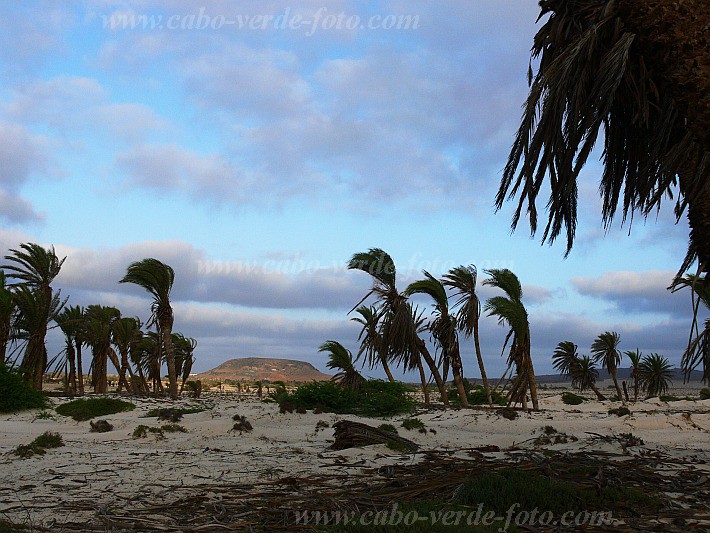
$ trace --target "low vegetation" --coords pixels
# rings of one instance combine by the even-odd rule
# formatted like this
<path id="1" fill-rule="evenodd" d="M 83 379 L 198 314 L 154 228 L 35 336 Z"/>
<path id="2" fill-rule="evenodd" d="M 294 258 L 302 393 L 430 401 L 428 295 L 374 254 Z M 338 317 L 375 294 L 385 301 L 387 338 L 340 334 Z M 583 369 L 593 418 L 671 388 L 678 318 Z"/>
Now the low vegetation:
<path id="1" fill-rule="evenodd" d="M 584 398 L 580 396 L 570 392 L 562 392 L 562 401 L 567 405 L 578 405 L 584 402 Z"/>
<path id="2" fill-rule="evenodd" d="M 705 400 L 710 399 L 710 388 L 703 388 L 702 390 L 701 388 L 699 395 L 701 400 Z"/>
<path id="3" fill-rule="evenodd" d="M 57 448 L 65 445 L 60 434 L 49 432 L 45 432 L 29 444 L 27 445 L 19 445 L 14 451 L 15 454 L 21 458 L 28 458 L 37 455 L 44 455 L 48 449 Z"/>
<path id="4" fill-rule="evenodd" d="M 86 421 L 99 416 L 105 416 L 122 412 L 131 411 L 136 407 L 133 403 L 113 398 L 92 398 L 88 399 L 79 399 L 57 406 L 55 410 L 59 414 L 63 416 L 68 416 L 77 421 Z"/>
<path id="5" fill-rule="evenodd" d="M 403 420 L 401 426 L 408 430 L 420 429 L 424 429 L 425 427 L 424 423 L 420 419 L 416 418 L 410 418 Z"/>
<path id="6" fill-rule="evenodd" d="M 166 421 L 174 423 L 179 422 L 184 415 L 198 413 L 206 410 L 202 408 L 158 408 L 150 410 L 146 413 L 145 417 L 157 417 L 159 421 Z"/>
<path id="7" fill-rule="evenodd" d="M 175 432 L 183 433 L 187 433 L 187 429 L 183 426 L 178 424 L 170 423 L 172 424 L 166 424 L 161 426 L 160 428 L 163 432 L 170 433 L 177 433 Z"/>
<path id="8" fill-rule="evenodd" d="M 289 393 L 284 391 L 274 398 L 282 408 L 286 407 L 290 410 L 309 409 L 320 412 L 330 412 L 340 414 L 355 414 L 372 417 L 384 417 L 411 412 L 414 408 L 415 403 L 408 393 L 408 389 L 404 384 L 397 382 L 387 382 L 379 380 L 368 380 L 355 390 L 343 387 L 333 382 L 314 382 L 299 386 L 295 391 Z"/>
<path id="9" fill-rule="evenodd" d="M 140 425 L 135 428 L 131 436 L 135 439 L 143 438 L 147 437 L 149 433 L 155 435 L 156 439 L 164 439 L 164 434 L 162 428 L 151 427 L 144 425 Z"/>
<path id="10" fill-rule="evenodd" d="M 10 413 L 28 409 L 48 407 L 49 403 L 46 397 L 42 393 L 37 391 L 28 383 L 22 378 L 20 374 L 4 365 L 0 365 L 0 413 Z"/>

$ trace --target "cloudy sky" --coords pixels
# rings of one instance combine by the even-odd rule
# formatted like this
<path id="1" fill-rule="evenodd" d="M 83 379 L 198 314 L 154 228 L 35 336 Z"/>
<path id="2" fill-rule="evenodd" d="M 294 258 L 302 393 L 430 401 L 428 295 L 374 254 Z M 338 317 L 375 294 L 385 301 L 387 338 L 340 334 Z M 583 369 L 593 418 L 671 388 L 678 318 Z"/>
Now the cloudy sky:
<path id="1" fill-rule="evenodd" d="M 116 305 L 126 315 L 147 318 L 149 302 L 139 289 L 117 284 L 131 261 L 153 256 L 175 267 L 175 329 L 198 340 L 196 370 L 203 371 L 235 356 L 271 356 L 306 360 L 325 370 L 318 344 L 333 338 L 354 349 L 358 330 L 347 314 L 369 288 L 368 276 L 343 269 L 350 255 L 374 246 L 388 250 L 397 264 L 400 289 L 426 269 L 437 276 L 458 264 L 510 268 L 521 277 L 530 314 L 534 359 L 538 372 L 551 372 L 550 354 L 559 340 L 573 340 L 585 354 L 594 337 L 607 329 L 621 333 L 623 349 L 661 352 L 677 364 L 689 331 L 690 296 L 665 291 L 685 251 L 688 229 L 684 220 L 677 226 L 668 205 L 653 218 L 604 230 L 599 217 L 598 164 L 586 167 L 580 187 L 580 222 L 574 250 L 565 260 L 563 242 L 541 247 L 525 226 L 510 234 L 511 205 L 495 214 L 493 199 L 527 92 L 526 74 L 538 10 L 531 0 L 389 1 L 212 1 L 203 8 L 191 1 L 89 0 L 82 2 L 4 2 L 0 14 L 0 252 L 29 241 L 55 246 L 66 262 L 56 284 L 71 303 Z M 498 375 L 504 367 L 499 350 L 506 330 L 489 317 L 482 322 L 482 345 L 490 374 Z M 467 375 L 477 375 L 470 344 L 463 343 Z M 60 348 L 55 331 L 49 341 L 50 352 Z M 482 287 L 483 298 L 495 294 Z"/>

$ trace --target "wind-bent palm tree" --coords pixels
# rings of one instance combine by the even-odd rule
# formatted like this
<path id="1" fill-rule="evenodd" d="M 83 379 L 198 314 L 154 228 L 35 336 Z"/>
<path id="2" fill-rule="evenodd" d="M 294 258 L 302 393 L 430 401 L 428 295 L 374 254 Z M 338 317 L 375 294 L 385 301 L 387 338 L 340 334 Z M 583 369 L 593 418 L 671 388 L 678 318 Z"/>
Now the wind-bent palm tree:
<path id="1" fill-rule="evenodd" d="M 701 303 L 705 307 L 706 313 L 710 313 L 710 276 L 706 274 L 698 276 L 689 274 L 675 282 L 674 291 L 687 287 L 691 289 L 693 297 L 694 318 L 688 345 L 681 359 L 681 367 L 685 374 L 685 381 L 689 380 L 691 372 L 699 367 L 702 369 L 702 381 L 706 384 L 710 383 L 710 317 L 706 318 L 702 331 L 698 326 L 697 315 Z"/>
<path id="2" fill-rule="evenodd" d="M 598 377 L 598 372 L 594 366 L 593 361 L 587 356 L 580 358 L 577 352 L 577 345 L 570 341 L 561 341 L 557 346 L 552 356 L 553 366 L 561 375 L 571 378 L 573 387 L 581 391 L 588 389 L 592 390 L 601 402 L 607 399 L 599 390 L 596 386 L 596 381 Z"/>
<path id="3" fill-rule="evenodd" d="M 655 353 L 653 353 L 644 357 L 639 366 L 639 375 L 641 386 L 646 392 L 648 397 L 660 396 L 668 391 L 669 385 L 672 380 L 673 373 L 668 359 Z"/>
<path id="4" fill-rule="evenodd" d="M 32 289 L 26 285 L 18 285 L 13 292 L 13 297 L 17 311 L 15 326 L 17 336 L 24 344 L 24 354 L 19 368 L 25 379 L 37 390 L 42 391 L 43 378 L 48 363 L 45 339 L 48 324 L 53 320 L 61 309 L 62 303 L 59 298 L 59 294 L 55 294 L 47 303 L 44 293 L 36 289 Z"/>
<path id="5" fill-rule="evenodd" d="M 185 384 L 189 377 L 195 360 L 193 355 L 197 345 L 197 339 L 186 337 L 180 333 L 173 333 L 172 337 L 175 353 L 176 371 L 181 380 L 179 390 L 180 394 L 183 391 Z"/>
<path id="6" fill-rule="evenodd" d="M 328 340 L 319 347 L 319 352 L 327 352 L 329 360 L 326 364 L 327 367 L 338 371 L 331 379 L 339 384 L 343 387 L 355 390 L 360 388 L 364 384 L 366 380 L 355 368 L 351 351 L 345 348 L 341 343 L 332 340 Z"/>
<path id="7" fill-rule="evenodd" d="M 139 367 L 142 367 L 142 371 L 147 378 L 152 382 L 154 394 L 160 393 L 164 393 L 164 389 L 162 381 L 161 369 L 164 358 L 164 351 L 160 339 L 160 334 L 153 331 L 147 331 L 136 344 L 135 348 L 136 352 L 136 357 L 139 361 Z"/>
<path id="8" fill-rule="evenodd" d="M 77 390 L 78 394 L 83 395 L 85 391 L 84 388 L 84 379 L 82 355 L 82 349 L 85 342 L 85 319 L 84 309 L 79 306 L 66 306 L 57 318 L 57 321 L 63 331 L 69 331 L 74 343 L 74 350 L 76 357 L 76 374 Z"/>
<path id="9" fill-rule="evenodd" d="M 6 365 L 7 350 L 11 337 L 13 317 L 15 310 L 15 304 L 11 290 L 6 285 L 6 278 L 4 272 L 0 269 L 0 366 Z"/>
<path id="10" fill-rule="evenodd" d="M 141 335 L 140 326 L 140 322 L 137 318 L 127 317 L 123 317 L 114 321 L 111 327 L 111 332 L 112 340 L 118 349 L 120 357 L 120 367 L 117 369 L 119 373 L 119 381 L 117 389 L 119 393 L 124 385 L 128 391 L 139 392 L 133 388 L 135 379 L 129 360 L 129 355 L 131 348 Z M 130 379 L 130 386 L 126 374 L 128 374 Z"/>
<path id="11" fill-rule="evenodd" d="M 68 388 L 71 390 L 72 394 L 76 394 L 78 390 L 78 385 L 76 363 L 76 348 L 75 335 L 77 330 L 84 325 L 80 322 L 74 322 L 70 307 L 66 307 L 56 316 L 56 322 L 64 335 L 65 339 L 65 347 L 63 351 L 65 361 L 62 366 L 66 368 L 67 380 Z"/>
<path id="12" fill-rule="evenodd" d="M 354 254 L 348 263 L 348 269 L 360 270 L 372 276 L 374 285 L 358 305 L 371 295 L 375 295 L 380 314 L 382 336 L 387 347 L 388 358 L 402 361 L 407 370 L 415 368 L 420 357 L 425 360 L 438 386 L 443 404 L 448 405 L 448 397 L 445 385 L 435 361 L 431 356 L 423 339 L 419 337 L 412 307 L 405 296 L 399 293 L 396 287 L 396 268 L 389 254 L 379 248 L 371 248 L 366 252 Z"/>
<path id="13" fill-rule="evenodd" d="M 634 401 L 638 401 L 639 381 L 639 367 L 642 359 L 642 355 L 638 348 L 634 351 L 625 351 L 624 353 L 629 359 L 631 363 L 630 372 L 630 376 L 633 381 L 634 391 Z"/>
<path id="14" fill-rule="evenodd" d="M 53 317 L 60 309 L 63 304 L 58 300 L 59 292 L 55 295 L 50 285 L 59 273 L 65 258 L 60 260 L 57 256 L 53 246 L 47 249 L 35 243 L 21 243 L 18 249 L 11 249 L 9 255 L 4 256 L 8 262 L 0 267 L 5 270 L 6 275 L 16 280 L 12 285 L 16 287 L 23 285 L 30 290 L 17 297 L 22 299 L 24 305 L 32 307 L 31 312 L 35 313 L 40 312 L 44 313 L 43 317 L 35 314 L 23 321 L 25 327 L 30 324 L 37 329 L 31 332 L 24 332 L 33 340 L 26 345 L 28 349 L 37 350 L 36 353 L 26 354 L 23 359 L 26 377 L 31 375 L 35 389 L 41 390 L 42 384 L 42 376 L 37 373 L 40 368 L 44 371 L 47 365 L 47 357 L 45 345 L 45 340 L 48 327 Z M 37 300 L 41 297 L 42 302 L 37 301 L 30 303 L 31 299 Z M 18 311 L 22 311 L 18 302 Z M 31 364 L 37 367 L 27 367 Z M 26 311 L 30 312 L 29 307 Z"/>
<path id="15" fill-rule="evenodd" d="M 542 241 L 552 241 L 565 229 L 568 254 L 572 246 L 577 222 L 577 178 L 602 133 L 604 169 L 600 186 L 603 222 L 609 227 L 621 203 L 623 221 L 637 212 L 648 215 L 678 188 L 676 214 L 679 220 L 686 208 L 690 231 L 688 253 L 680 269 L 680 275 L 698 258 L 701 272 L 710 270 L 710 91 L 710 78 L 707 74 L 707 4 L 701 1 L 647 0 L 541 0 L 542 16 L 550 16 L 536 35 L 532 50 L 532 58 L 539 58 L 539 68 L 533 80 L 532 68 L 528 75 L 531 86 L 520 127 L 511 150 L 496 199 L 497 208 L 501 208 L 505 200 L 520 195 L 512 225 L 515 229 L 524 208 L 528 213 L 532 233 L 536 232 L 538 215 L 535 203 L 546 175 L 550 186 L 549 215 Z"/>
<path id="16" fill-rule="evenodd" d="M 153 296 L 152 315 L 148 326 L 155 324 L 158 330 L 168 370 L 169 384 L 169 393 L 172 399 L 177 399 L 178 395 L 177 372 L 175 362 L 175 356 L 172 344 L 173 311 L 170 302 L 170 294 L 174 281 L 174 270 L 168 265 L 154 258 L 147 258 L 130 264 L 127 270 L 127 274 L 121 279 L 119 283 L 131 283 L 141 286 Z"/>
<path id="17" fill-rule="evenodd" d="M 454 305 L 458 310 L 456 314 L 458 330 L 467 338 L 473 336 L 477 360 L 489 406 L 492 406 L 492 398 L 487 376 L 485 369 L 480 346 L 479 329 L 479 321 L 481 313 L 481 303 L 476 291 L 477 279 L 477 268 L 473 265 L 452 268 L 448 273 L 443 276 L 443 284 L 455 290 L 453 296 L 458 298 Z"/>
<path id="18" fill-rule="evenodd" d="M 377 310 L 374 306 L 369 306 L 361 305 L 355 311 L 361 316 L 350 319 L 363 325 L 357 340 L 362 344 L 355 359 L 356 361 L 364 355 L 365 360 L 371 370 L 378 365 L 382 366 L 390 382 L 394 383 L 394 378 L 387 362 L 387 350 L 381 333 L 379 329 L 379 320 L 380 316 Z"/>
<path id="19" fill-rule="evenodd" d="M 114 307 L 99 305 L 89 305 L 86 309 L 83 331 L 85 343 L 90 346 L 92 353 L 91 371 L 93 388 L 95 393 L 106 393 L 108 388 L 107 378 L 108 360 L 112 358 L 112 362 L 120 371 L 120 364 L 116 358 L 114 362 L 115 353 L 112 357 L 111 345 L 113 324 L 120 318 L 120 311 Z"/>
<path id="20" fill-rule="evenodd" d="M 489 316 L 497 316 L 499 324 L 507 324 L 510 328 L 503 347 L 503 352 L 510 340 L 511 345 L 508 360 L 509 365 L 515 364 L 518 373 L 512 383 L 509 398 L 510 403 L 521 403 L 525 408 L 526 404 L 526 396 L 529 391 L 534 410 L 539 410 L 539 405 L 533 365 L 531 355 L 531 345 L 529 321 L 527 312 L 522 300 L 522 286 L 516 275 L 508 269 L 492 269 L 484 271 L 491 277 L 482 282 L 487 285 L 499 288 L 505 292 L 508 297 L 498 296 L 488 299 L 484 307 Z"/>
<path id="21" fill-rule="evenodd" d="M 412 283 L 405 289 L 404 293 L 407 297 L 416 294 L 425 294 L 431 297 L 435 305 L 433 319 L 428 323 L 427 328 L 431 333 L 434 340 L 440 348 L 443 361 L 451 368 L 460 401 L 462 406 L 468 407 L 468 401 L 462 378 L 463 367 L 461 359 L 456 318 L 450 314 L 448 298 L 444 285 L 428 272 L 424 271 L 425 279 L 419 280 Z"/>
<path id="22" fill-rule="evenodd" d="M 620 340 L 619 334 L 615 332 L 604 332 L 595 339 L 590 350 L 594 361 L 600 364 L 602 368 L 608 371 L 612 378 L 619 400 L 623 402 L 623 396 L 618 383 L 617 374 L 618 366 L 622 359 L 622 355 L 618 347 Z"/>

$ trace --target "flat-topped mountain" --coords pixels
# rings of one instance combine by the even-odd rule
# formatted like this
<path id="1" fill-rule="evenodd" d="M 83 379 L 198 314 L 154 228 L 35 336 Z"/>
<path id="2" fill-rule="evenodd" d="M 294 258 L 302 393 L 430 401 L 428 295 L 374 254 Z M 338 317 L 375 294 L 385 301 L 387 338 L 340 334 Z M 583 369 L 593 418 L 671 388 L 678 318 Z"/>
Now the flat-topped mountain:
<path id="1" fill-rule="evenodd" d="M 222 381 L 229 380 L 250 382 L 259 381 L 309 382 L 315 380 L 329 380 L 331 376 L 318 371 L 313 365 L 307 362 L 294 360 L 271 358 L 247 357 L 249 358 L 237 358 L 226 361 L 213 369 L 198 375 L 199 380 L 218 380 Z"/>

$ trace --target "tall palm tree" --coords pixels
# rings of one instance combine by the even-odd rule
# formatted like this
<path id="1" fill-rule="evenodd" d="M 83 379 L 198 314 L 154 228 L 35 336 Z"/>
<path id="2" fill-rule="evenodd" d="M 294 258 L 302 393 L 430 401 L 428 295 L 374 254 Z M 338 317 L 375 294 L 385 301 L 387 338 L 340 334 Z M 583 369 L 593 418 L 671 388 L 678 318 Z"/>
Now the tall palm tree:
<path id="1" fill-rule="evenodd" d="M 435 361 L 431 356 L 424 341 L 419 337 L 412 307 L 405 296 L 399 293 L 396 287 L 396 269 L 392 258 L 384 251 L 378 248 L 371 248 L 366 252 L 354 254 L 348 263 L 348 269 L 360 270 L 373 277 L 373 287 L 356 307 L 370 296 L 374 295 L 381 314 L 381 329 L 388 355 L 393 359 L 403 361 L 407 369 L 414 368 L 419 357 L 425 360 L 438 386 L 443 404 L 448 405 L 448 397 L 445 385 Z"/>
<path id="2" fill-rule="evenodd" d="M 693 299 L 694 318 L 688 345 L 681 359 L 681 367 L 685 374 L 685 381 L 689 379 L 691 372 L 700 366 L 702 370 L 702 379 L 705 384 L 710 383 L 710 317 L 706 318 L 702 330 L 698 327 L 697 316 L 701 302 L 707 313 L 710 313 L 710 278 L 709 274 L 699 275 L 689 274 L 678 280 L 674 286 L 674 291 L 683 288 L 690 288 Z"/>
<path id="3" fill-rule="evenodd" d="M 599 390 L 596 386 L 596 382 L 598 378 L 599 374 L 594 362 L 590 356 L 585 355 L 578 358 L 576 364 L 574 364 L 570 370 L 570 374 L 572 385 L 580 391 L 591 389 L 596 395 L 599 401 L 603 401 L 607 399 Z"/>
<path id="4" fill-rule="evenodd" d="M 623 396 L 618 383 L 617 372 L 618 366 L 622 359 L 622 354 L 618 348 L 620 341 L 620 337 L 618 333 L 614 332 L 604 332 L 595 339 L 590 350 L 594 361 L 601 364 L 601 367 L 608 371 L 612 378 L 619 400 L 623 402 Z"/>
<path id="5" fill-rule="evenodd" d="M 132 385 L 134 382 L 134 375 L 129 360 L 129 354 L 132 347 L 141 334 L 140 327 L 140 322 L 137 318 L 127 317 L 123 317 L 114 321 L 111 327 L 111 332 L 112 340 L 118 349 L 120 357 L 120 367 L 118 368 L 119 376 L 118 391 L 119 393 L 124 385 L 127 390 L 132 390 L 134 386 L 130 385 L 126 375 L 127 373 Z"/>
<path id="6" fill-rule="evenodd" d="M 462 406 L 468 407 L 468 402 L 462 376 L 463 368 L 460 351 L 456 319 L 449 311 L 449 302 L 445 287 L 442 283 L 428 272 L 424 271 L 424 279 L 413 282 L 405 289 L 404 293 L 407 297 L 416 294 L 425 294 L 431 297 L 435 304 L 433 316 L 427 327 L 435 341 L 441 350 L 442 358 L 446 365 L 451 367 L 460 401 Z"/>
<path id="7" fill-rule="evenodd" d="M 161 371 L 164 358 L 164 352 L 160 338 L 160 334 L 153 331 L 148 331 L 135 346 L 136 350 L 136 356 L 140 363 L 140 366 L 146 378 L 152 381 L 153 389 L 153 394 L 164 393 Z"/>
<path id="8" fill-rule="evenodd" d="M 48 363 L 45 339 L 48 324 L 55 319 L 62 306 L 58 292 L 47 302 L 44 293 L 37 289 L 33 289 L 26 285 L 18 285 L 13 292 L 13 298 L 18 312 L 15 325 L 17 336 L 24 344 L 24 354 L 20 365 L 20 369 L 25 379 L 37 390 L 42 390 L 43 378 Z"/>
<path id="9" fill-rule="evenodd" d="M 13 317 L 15 310 L 15 304 L 11 290 L 6 285 L 6 278 L 4 272 L 0 269 L 0 366 L 4 366 L 6 363 L 7 350 L 11 337 Z"/>
<path id="10" fill-rule="evenodd" d="M 73 340 L 74 348 L 74 352 L 76 356 L 76 371 L 77 393 L 83 395 L 85 391 L 84 388 L 84 379 L 82 353 L 82 349 L 85 342 L 85 313 L 83 308 L 79 306 L 66 306 L 62 311 L 57 318 L 57 322 L 65 333 L 68 332 Z"/>
<path id="11" fill-rule="evenodd" d="M 92 377 L 92 383 L 95 393 L 106 393 L 108 388 L 107 375 L 109 358 L 113 359 L 111 346 L 113 323 L 120 318 L 120 311 L 114 307 L 99 305 L 89 305 L 86 309 L 83 331 L 85 341 L 90 347 L 92 351 L 91 373 Z M 120 364 L 116 361 L 112 361 L 119 370 Z"/>
<path id="12" fill-rule="evenodd" d="M 351 351 L 345 348 L 341 343 L 332 340 L 328 340 L 319 347 L 319 352 L 327 352 L 329 360 L 326 364 L 327 367 L 339 371 L 333 376 L 332 380 L 338 383 L 343 387 L 355 390 L 360 388 L 364 384 L 366 380 L 355 368 Z"/>
<path id="13" fill-rule="evenodd" d="M 121 279 L 119 283 L 132 283 L 142 287 L 153 296 L 152 315 L 148 326 L 155 324 L 158 329 L 159 335 L 168 369 L 169 385 L 169 393 L 172 399 L 177 399 L 178 393 L 177 375 L 174 350 L 172 344 L 173 311 L 170 302 L 170 294 L 174 281 L 174 270 L 168 265 L 154 258 L 148 258 L 132 263 L 128 267 L 126 275 Z"/>
<path id="14" fill-rule="evenodd" d="M 639 366 L 639 376 L 641 385 L 649 397 L 664 395 L 667 391 L 672 380 L 673 373 L 668 359 L 655 353 L 653 353 L 644 357 Z"/>
<path id="15" fill-rule="evenodd" d="M 45 342 L 47 330 L 50 322 L 63 305 L 59 300 L 55 301 L 55 296 L 51 284 L 59 273 L 62 265 L 66 258 L 60 260 L 57 256 L 53 246 L 46 249 L 36 243 L 21 243 L 18 249 L 9 249 L 10 254 L 4 257 L 8 262 L 0 267 L 10 277 L 17 281 L 12 285 L 16 287 L 24 284 L 30 292 L 24 292 L 19 296 L 25 305 L 30 305 L 33 312 L 44 312 L 43 317 L 35 315 L 24 321 L 25 326 L 32 324 L 36 331 L 24 332 L 33 339 L 31 343 L 27 342 L 27 348 L 38 349 L 38 353 L 26 354 L 23 360 L 26 364 L 38 365 L 34 368 L 24 367 L 33 376 L 32 380 L 35 388 L 41 389 L 43 377 L 36 374 L 39 368 L 46 369 L 47 364 Z M 36 299 L 41 296 L 42 301 L 30 304 L 30 299 Z M 42 345 L 41 351 L 37 346 Z"/>
<path id="16" fill-rule="evenodd" d="M 138 382 L 135 388 L 135 392 L 142 393 L 149 393 L 150 389 L 143 368 L 144 349 L 146 344 L 145 335 L 140 328 L 141 325 L 139 320 L 139 329 L 129 344 L 129 358 L 135 369 L 138 375 Z"/>
<path id="17" fill-rule="evenodd" d="M 634 391 L 634 401 L 638 401 L 639 381 L 639 367 L 642 359 L 642 355 L 638 348 L 634 351 L 625 351 L 624 353 L 629 359 L 631 363 L 630 372 L 630 376 L 633 381 Z"/>
<path id="18" fill-rule="evenodd" d="M 601 402 L 607 399 L 599 390 L 596 386 L 596 380 L 598 377 L 598 371 L 594 368 L 594 364 L 588 356 L 580 357 L 577 352 L 577 345 L 570 341 L 562 341 L 557 345 L 552 357 L 553 363 L 553 367 L 563 376 L 571 378 L 573 386 L 581 390 L 591 389 Z"/>
<path id="19" fill-rule="evenodd" d="M 65 339 L 65 346 L 63 353 L 65 357 L 64 365 L 67 370 L 67 382 L 72 394 L 76 394 L 78 390 L 78 385 L 76 363 L 76 349 L 75 336 L 76 332 L 83 324 L 80 322 L 75 322 L 70 310 L 71 306 L 62 309 L 56 318 L 56 322 L 64 335 Z"/>
<path id="20" fill-rule="evenodd" d="M 519 200 L 512 224 L 515 229 L 525 208 L 533 234 L 537 228 L 536 200 L 546 176 L 550 187 L 549 214 L 542 241 L 552 241 L 565 229 L 568 253 L 572 247 L 577 221 L 578 176 L 602 134 L 604 170 L 601 177 L 602 215 L 606 227 L 610 225 L 621 203 L 623 221 L 638 212 L 647 216 L 677 189 L 676 215 L 679 219 L 686 210 L 690 228 L 688 253 L 678 273 L 683 273 L 697 257 L 702 271 L 710 270 L 710 78 L 707 74 L 707 4 L 701 1 L 645 0 L 541 0 L 541 17 L 550 15 L 535 37 L 532 58 L 539 58 L 539 67 L 533 79 L 532 68 L 527 75 L 531 86 L 522 121 L 510 153 L 496 199 L 497 207 L 519 194 Z"/>
<path id="21" fill-rule="evenodd" d="M 477 269 L 475 265 L 453 267 L 448 273 L 443 275 L 443 285 L 454 289 L 454 297 L 459 297 L 454 305 L 458 310 L 456 315 L 458 330 L 467 338 L 473 337 L 477 360 L 489 406 L 492 406 L 492 398 L 487 376 L 485 369 L 480 346 L 479 329 L 479 323 L 481 312 L 481 303 L 476 291 L 477 279 Z"/>
<path id="22" fill-rule="evenodd" d="M 528 390 L 535 411 L 539 410 L 539 405 L 531 351 L 530 329 L 527 311 L 522 301 L 522 286 L 516 275 L 508 269 L 493 269 L 485 271 L 490 277 L 482 283 L 502 289 L 507 296 L 496 296 L 487 300 L 484 309 L 489 315 L 498 317 L 499 324 L 507 324 L 510 329 L 505 341 L 503 351 L 510 341 L 510 350 L 508 360 L 508 365 L 515 364 L 517 373 L 510 390 L 509 399 L 511 403 L 520 403 L 525 407 Z"/>
<path id="23" fill-rule="evenodd" d="M 360 344 L 360 348 L 356 357 L 356 361 L 363 356 L 370 369 L 375 368 L 378 364 L 382 366 L 390 382 L 394 383 L 394 378 L 387 362 L 387 350 L 379 326 L 379 322 L 380 316 L 376 307 L 361 305 L 355 310 L 360 316 L 351 318 L 363 326 L 358 337 Z"/>

